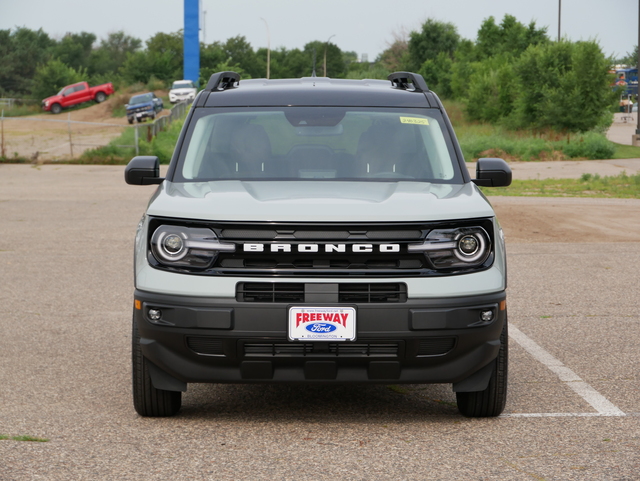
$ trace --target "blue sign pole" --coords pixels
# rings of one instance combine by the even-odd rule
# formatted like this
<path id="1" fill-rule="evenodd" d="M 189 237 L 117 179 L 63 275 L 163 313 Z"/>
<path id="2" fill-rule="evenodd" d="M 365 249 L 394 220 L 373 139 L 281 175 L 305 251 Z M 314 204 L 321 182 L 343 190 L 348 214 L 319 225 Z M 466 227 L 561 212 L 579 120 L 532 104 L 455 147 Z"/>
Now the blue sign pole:
<path id="1" fill-rule="evenodd" d="M 184 79 L 193 81 L 197 85 L 199 81 L 200 59 L 199 30 L 199 0 L 184 0 L 184 30 L 183 51 L 184 55 L 183 68 Z"/>

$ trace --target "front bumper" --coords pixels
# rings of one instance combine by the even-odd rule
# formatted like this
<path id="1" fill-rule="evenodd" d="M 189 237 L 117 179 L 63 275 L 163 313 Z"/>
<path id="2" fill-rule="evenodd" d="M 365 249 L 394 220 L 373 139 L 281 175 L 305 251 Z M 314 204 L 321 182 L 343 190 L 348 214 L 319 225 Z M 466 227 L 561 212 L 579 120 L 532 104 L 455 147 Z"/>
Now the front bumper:
<path id="1" fill-rule="evenodd" d="M 137 112 L 127 113 L 127 118 L 130 119 L 136 119 L 149 118 L 154 116 L 155 115 L 155 111 L 154 109 L 150 109 L 145 111 Z"/>
<path id="2" fill-rule="evenodd" d="M 506 318 L 506 291 L 462 298 L 432 299 L 411 299 L 406 302 L 383 304 L 377 303 L 347 304 L 357 309 L 357 336 L 355 342 L 292 342 L 287 340 L 287 321 L 288 305 L 284 303 L 238 302 L 233 299 L 175 296 L 151 293 L 135 290 L 134 318 L 138 327 L 143 355 L 153 364 L 152 380 L 160 390 L 190 382 L 207 383 L 309 382 L 320 383 L 457 383 L 468 378 L 495 359 L 500 347 L 500 337 Z M 480 321 L 480 311 L 490 309 L 496 314 L 490 322 Z M 163 314 L 159 320 L 151 321 L 148 309 L 159 309 Z M 311 306 L 337 306 L 315 302 Z"/>
<path id="3" fill-rule="evenodd" d="M 171 103 L 175 103 L 185 101 L 193 101 L 195 98 L 195 94 L 171 94 L 170 92 L 169 97 Z"/>

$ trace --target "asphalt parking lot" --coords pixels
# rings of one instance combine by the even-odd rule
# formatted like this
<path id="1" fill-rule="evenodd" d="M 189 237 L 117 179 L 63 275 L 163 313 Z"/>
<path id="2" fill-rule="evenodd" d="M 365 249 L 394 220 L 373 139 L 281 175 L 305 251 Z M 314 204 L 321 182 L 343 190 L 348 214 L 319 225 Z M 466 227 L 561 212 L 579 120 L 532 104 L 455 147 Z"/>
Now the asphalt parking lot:
<path id="1" fill-rule="evenodd" d="M 122 166 L 14 165 L 0 165 L 0 414 L 0 435 L 48 438 L 47 442 L 0 440 L 0 480 L 194 479 L 505 480 L 640 480 L 640 201 L 491 198 L 506 232 L 509 267 L 510 367 L 509 396 L 503 416 L 492 419 L 467 419 L 458 414 L 450 385 L 347 386 L 190 385 L 179 416 L 167 419 L 140 418 L 132 408 L 130 380 L 130 348 L 133 239 L 137 223 L 155 186 L 135 187 L 124 184 Z"/>

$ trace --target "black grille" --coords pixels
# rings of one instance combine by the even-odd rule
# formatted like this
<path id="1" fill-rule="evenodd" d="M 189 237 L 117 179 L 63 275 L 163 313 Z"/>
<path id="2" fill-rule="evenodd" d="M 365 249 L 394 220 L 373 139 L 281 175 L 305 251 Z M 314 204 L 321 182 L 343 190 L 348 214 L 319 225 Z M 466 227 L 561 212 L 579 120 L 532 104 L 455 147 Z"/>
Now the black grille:
<path id="1" fill-rule="evenodd" d="M 303 283 L 238 283 L 236 289 L 236 300 L 240 302 L 262 302 L 275 303 L 304 302 L 305 288 Z"/>
<path id="2" fill-rule="evenodd" d="M 218 339 L 209 337 L 187 337 L 187 346 L 193 351 L 199 354 L 204 355 L 218 355 L 216 356 L 224 355 L 222 339 Z"/>
<path id="3" fill-rule="evenodd" d="M 244 343 L 244 357 L 305 357 L 309 356 L 318 357 L 353 357 L 357 358 L 380 357 L 386 358 L 391 357 L 396 358 L 399 354 L 399 347 L 398 343 L 350 343 L 346 342 L 328 343 L 318 342 L 320 343 Z"/>
<path id="4" fill-rule="evenodd" d="M 406 284 L 398 283 L 374 283 L 370 284 L 366 283 L 359 284 L 339 284 L 339 298 L 340 302 L 374 303 L 389 303 L 406 302 L 407 298 L 407 291 Z"/>
<path id="5" fill-rule="evenodd" d="M 335 295 L 335 302 L 346 303 L 398 303 L 407 301 L 407 286 L 403 283 L 342 283 L 337 285 L 337 291 Z M 257 302 L 278 303 L 305 302 L 305 283 L 254 283 L 248 282 L 246 283 L 238 283 L 236 287 L 236 301 L 241 302 Z"/>
<path id="6" fill-rule="evenodd" d="M 444 337 L 440 338 L 433 338 L 420 340 L 417 356 L 439 356 L 444 355 L 451 351 L 455 347 L 456 337 Z"/>
<path id="7" fill-rule="evenodd" d="M 418 229 L 398 230 L 332 230 L 329 228 L 325 230 L 289 229 L 234 229 L 226 228 L 221 231 L 221 238 L 246 241 L 257 239 L 264 240 L 302 239 L 300 240 L 347 240 L 370 239 L 375 240 L 398 240 L 419 241 L 422 237 L 422 231 Z"/>
<path id="8" fill-rule="evenodd" d="M 492 253 L 483 265 L 456 269 L 437 269 L 423 252 L 408 251 L 410 245 L 420 243 L 432 229 L 468 226 L 481 226 L 488 232 L 492 240 L 493 224 L 491 219 L 469 219 L 446 222 L 402 223 L 289 223 L 197 222 L 160 218 L 151 218 L 149 225 L 150 234 L 158 226 L 169 222 L 190 227 L 204 227 L 212 229 L 223 243 L 235 245 L 235 251 L 219 251 L 213 264 L 205 268 L 163 265 L 150 254 L 149 261 L 155 268 L 189 273 L 195 275 L 210 275 L 264 278 L 304 278 L 381 279 L 426 276 L 447 276 L 486 269 L 492 265 L 494 258 Z"/>

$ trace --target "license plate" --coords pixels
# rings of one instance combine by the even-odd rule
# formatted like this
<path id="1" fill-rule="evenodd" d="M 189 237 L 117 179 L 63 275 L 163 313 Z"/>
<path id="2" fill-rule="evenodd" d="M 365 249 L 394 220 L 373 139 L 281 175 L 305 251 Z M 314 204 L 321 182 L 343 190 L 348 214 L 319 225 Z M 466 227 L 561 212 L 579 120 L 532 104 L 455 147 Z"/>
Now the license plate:
<path id="1" fill-rule="evenodd" d="M 306 341 L 338 341 L 355 340 L 356 336 L 356 315 L 355 308 L 351 307 L 291 307 L 289 310 L 288 329 L 288 336 L 291 341 L 301 340 Z"/>

